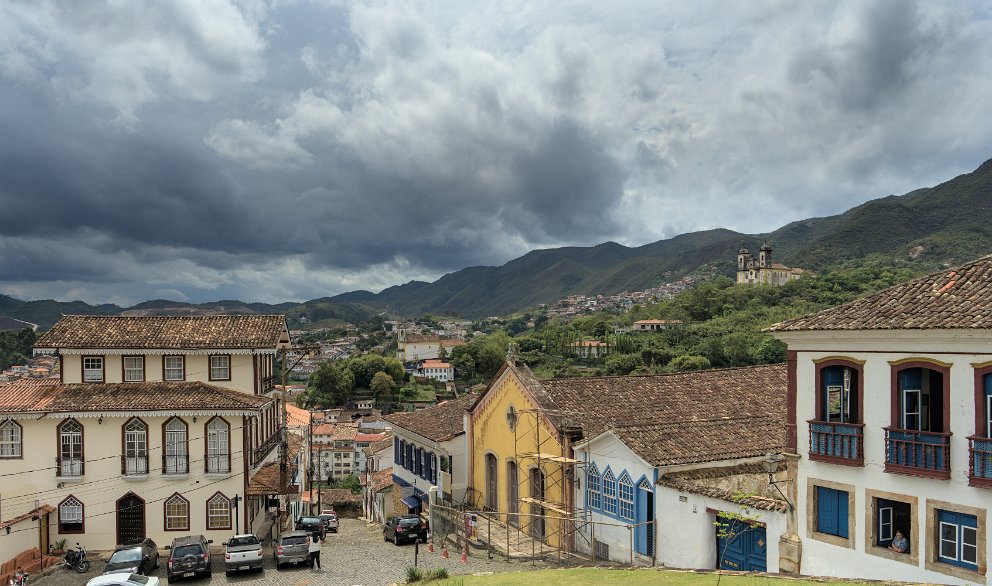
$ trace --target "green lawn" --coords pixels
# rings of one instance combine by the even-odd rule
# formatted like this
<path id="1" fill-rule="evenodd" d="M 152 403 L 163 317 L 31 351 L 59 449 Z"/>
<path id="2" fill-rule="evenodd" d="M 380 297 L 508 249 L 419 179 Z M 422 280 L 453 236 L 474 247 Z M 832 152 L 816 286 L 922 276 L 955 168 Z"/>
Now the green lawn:
<path id="1" fill-rule="evenodd" d="M 481 575 L 459 576 L 438 582 L 431 582 L 426 584 L 442 586 L 472 586 L 476 585 L 491 586 L 567 586 L 610 584 L 638 585 L 689 586 L 716 586 L 718 577 L 716 573 L 700 573 L 670 570 L 648 569 L 636 569 L 575 568 L 571 569 L 555 569 Z M 734 575 L 723 574 L 720 578 L 720 586 L 801 586 L 840 583 L 782 578 Z"/>

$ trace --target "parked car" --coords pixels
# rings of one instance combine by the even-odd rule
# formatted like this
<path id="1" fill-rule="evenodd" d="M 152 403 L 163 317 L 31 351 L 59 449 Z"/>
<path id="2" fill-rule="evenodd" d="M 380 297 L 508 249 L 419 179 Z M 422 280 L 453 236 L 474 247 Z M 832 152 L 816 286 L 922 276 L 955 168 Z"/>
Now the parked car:
<path id="1" fill-rule="evenodd" d="M 309 533 L 319 533 L 321 540 L 325 539 L 326 535 L 321 519 L 317 516 L 305 516 L 298 519 L 295 525 L 295 529 L 308 532 Z"/>
<path id="2" fill-rule="evenodd" d="M 309 557 L 308 550 L 308 540 L 312 534 L 308 531 L 296 530 L 281 535 L 277 544 L 273 555 L 275 560 L 277 569 L 281 569 L 283 565 L 307 562 Z"/>
<path id="3" fill-rule="evenodd" d="M 332 510 L 324 510 L 319 516 L 324 526 L 325 533 L 328 531 L 336 533 L 338 532 L 339 522 L 336 512 Z"/>
<path id="4" fill-rule="evenodd" d="M 263 555 L 261 543 L 254 534 L 234 535 L 226 544 L 225 542 L 225 572 L 228 576 L 237 571 L 248 570 L 263 571 Z"/>
<path id="5" fill-rule="evenodd" d="M 159 578 L 152 576 L 145 576 L 138 574 L 116 573 L 114 574 L 105 574 L 90 579 L 85 586 L 159 586 Z"/>
<path id="6" fill-rule="evenodd" d="M 137 544 L 129 545 L 119 545 L 108 560 L 103 574 L 120 573 L 131 573 L 147 575 L 160 566 L 160 556 L 155 542 L 148 538 Z"/>
<path id="7" fill-rule="evenodd" d="M 396 546 L 403 542 L 415 542 L 418 538 L 425 542 L 428 540 L 428 524 L 418 516 L 414 515 L 407 515 L 398 517 L 390 517 L 383 526 L 383 536 L 385 541 L 392 541 Z"/>
<path id="8" fill-rule="evenodd" d="M 167 565 L 167 578 L 169 582 L 182 578 L 201 576 L 210 577 L 212 573 L 209 546 L 212 540 L 206 540 L 203 535 L 176 537 L 168 548 L 170 552 Z"/>

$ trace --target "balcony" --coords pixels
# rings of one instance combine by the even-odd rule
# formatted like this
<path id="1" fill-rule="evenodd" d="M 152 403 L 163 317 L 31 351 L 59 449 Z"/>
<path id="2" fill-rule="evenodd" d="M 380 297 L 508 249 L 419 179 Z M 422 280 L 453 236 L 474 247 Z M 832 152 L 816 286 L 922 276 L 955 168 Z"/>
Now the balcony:
<path id="1" fill-rule="evenodd" d="M 969 485 L 977 487 L 992 488 L 992 438 L 969 436 Z"/>
<path id="2" fill-rule="evenodd" d="M 179 455 L 163 455 L 163 459 L 162 470 L 164 475 L 184 475 L 189 473 L 189 461 L 188 454 L 181 454 Z"/>
<path id="3" fill-rule="evenodd" d="M 78 457 L 69 457 L 65 458 L 56 458 L 56 477 L 62 479 L 71 479 L 82 478 L 84 471 L 84 463 L 82 458 Z"/>
<path id="4" fill-rule="evenodd" d="M 216 454 L 212 455 L 208 454 L 205 457 L 205 472 L 209 474 L 223 474 L 230 473 L 231 469 L 231 466 L 229 454 Z"/>
<path id="5" fill-rule="evenodd" d="M 278 430 L 274 433 L 253 451 L 253 458 L 252 462 L 256 464 L 262 461 L 270 454 L 273 449 L 279 445 L 281 438 L 281 434 Z"/>
<path id="6" fill-rule="evenodd" d="M 121 475 L 127 477 L 145 477 L 148 473 L 148 458 L 146 452 L 138 452 L 121 456 Z"/>
<path id="7" fill-rule="evenodd" d="M 275 390 L 277 383 L 278 385 L 279 377 L 274 375 L 261 378 L 260 385 L 259 394 L 265 394 L 271 391 Z"/>
<path id="8" fill-rule="evenodd" d="M 929 432 L 887 427 L 885 429 L 886 454 L 885 467 L 886 472 L 931 478 L 950 479 L 950 432 Z"/>
<path id="9" fill-rule="evenodd" d="M 809 420 L 809 456 L 810 460 L 827 462 L 851 466 L 863 466 L 864 424 L 848 423 L 838 423 L 815 420 Z"/>

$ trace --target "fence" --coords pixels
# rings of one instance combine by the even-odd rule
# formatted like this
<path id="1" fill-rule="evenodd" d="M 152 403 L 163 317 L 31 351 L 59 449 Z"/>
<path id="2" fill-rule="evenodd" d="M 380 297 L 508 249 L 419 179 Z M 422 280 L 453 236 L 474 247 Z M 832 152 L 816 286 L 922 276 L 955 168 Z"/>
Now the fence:
<path id="1" fill-rule="evenodd" d="M 634 524 L 594 521 L 590 519 L 548 514 L 540 515 L 514 511 L 509 515 L 516 523 L 507 523 L 500 520 L 508 517 L 497 511 L 470 510 L 435 503 L 430 506 L 430 520 L 431 534 L 435 544 L 442 547 L 449 542 L 458 551 L 484 550 L 488 558 L 498 555 L 510 560 L 534 562 L 540 560 L 565 565 L 578 565 L 614 563 L 626 566 L 650 566 L 655 564 L 655 521 Z"/>

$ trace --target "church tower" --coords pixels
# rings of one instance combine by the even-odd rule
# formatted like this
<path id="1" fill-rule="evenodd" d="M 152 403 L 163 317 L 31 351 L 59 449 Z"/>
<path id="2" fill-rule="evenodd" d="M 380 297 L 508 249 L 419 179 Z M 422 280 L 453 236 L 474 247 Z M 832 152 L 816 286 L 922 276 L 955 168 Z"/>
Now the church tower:
<path id="1" fill-rule="evenodd" d="M 768 244 L 765 240 L 759 250 L 759 268 L 770 268 L 772 263 L 771 259 L 772 249 Z"/>

